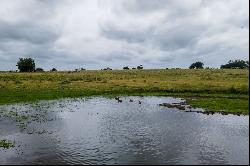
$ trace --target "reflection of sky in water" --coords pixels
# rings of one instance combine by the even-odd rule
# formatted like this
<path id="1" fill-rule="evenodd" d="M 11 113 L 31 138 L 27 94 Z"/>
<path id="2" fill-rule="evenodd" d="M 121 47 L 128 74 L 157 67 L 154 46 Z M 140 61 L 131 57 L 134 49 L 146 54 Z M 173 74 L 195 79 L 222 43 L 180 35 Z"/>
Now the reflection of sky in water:
<path id="1" fill-rule="evenodd" d="M 7 110 L 14 107 L 20 112 L 29 110 L 28 113 L 33 114 L 38 112 L 44 116 L 46 120 L 42 122 L 37 121 L 31 122 L 26 130 L 21 132 L 12 121 L 2 119 L 0 123 L 1 140 L 5 138 L 16 141 L 17 146 L 13 149 L 5 150 L 0 150 L 0 164 L 94 164 L 248 164 L 249 160 L 248 156 L 249 152 L 249 116 L 237 116 L 229 115 L 225 116 L 217 114 L 213 115 L 208 115 L 193 113 L 188 113 L 158 106 L 158 104 L 166 102 L 180 102 L 182 99 L 166 97 L 122 97 L 123 102 L 119 103 L 113 99 L 99 98 L 77 99 L 63 99 L 56 101 L 42 101 L 36 104 L 30 105 L 16 105 L 4 107 Z M 36 131 L 47 130 L 42 134 L 35 133 L 27 135 L 27 131 L 33 129 Z M 135 102 L 128 102 L 132 98 Z M 143 104 L 138 104 L 139 99 Z"/>

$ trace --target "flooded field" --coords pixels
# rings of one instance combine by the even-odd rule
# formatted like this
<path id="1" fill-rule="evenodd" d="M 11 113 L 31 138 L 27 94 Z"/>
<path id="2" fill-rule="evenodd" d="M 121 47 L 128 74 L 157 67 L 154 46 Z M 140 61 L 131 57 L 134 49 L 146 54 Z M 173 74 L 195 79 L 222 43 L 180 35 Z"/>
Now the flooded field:
<path id="1" fill-rule="evenodd" d="M 162 103 L 179 103 L 184 101 L 180 98 L 164 97 L 121 97 L 119 100 L 99 97 L 93 98 L 65 99 L 50 101 L 42 101 L 30 104 L 19 104 L 4 106 L 0 106 L 0 140 L 8 140 L 14 142 L 14 147 L 7 148 L 0 148 L 0 164 L 249 164 L 249 116 L 223 115 L 216 113 L 212 115 L 201 114 L 193 112 L 186 112 L 177 108 L 170 108 L 159 106 Z"/>

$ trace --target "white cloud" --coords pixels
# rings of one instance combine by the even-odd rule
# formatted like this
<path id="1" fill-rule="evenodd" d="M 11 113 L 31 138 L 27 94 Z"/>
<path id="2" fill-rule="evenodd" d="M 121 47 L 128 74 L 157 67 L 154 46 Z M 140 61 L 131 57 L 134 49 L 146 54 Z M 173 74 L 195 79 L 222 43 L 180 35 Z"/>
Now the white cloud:
<path id="1" fill-rule="evenodd" d="M 79 67 L 84 67 L 94 69 L 109 66 L 115 68 L 121 68 L 126 65 L 133 66 L 143 64 L 146 68 L 171 67 L 188 67 L 193 61 L 202 60 L 207 66 L 218 67 L 222 64 L 226 63 L 229 59 L 248 59 L 249 53 L 249 4 L 248 0 L 148 0 L 121 0 L 117 1 L 111 0 L 25 0 L 25 2 L 18 0 L 0 0 L 0 70 L 4 70 L 15 69 L 15 64 L 19 57 L 26 56 L 30 56 L 36 59 L 38 66 L 48 69 L 55 67 L 62 69 L 73 69 Z"/>

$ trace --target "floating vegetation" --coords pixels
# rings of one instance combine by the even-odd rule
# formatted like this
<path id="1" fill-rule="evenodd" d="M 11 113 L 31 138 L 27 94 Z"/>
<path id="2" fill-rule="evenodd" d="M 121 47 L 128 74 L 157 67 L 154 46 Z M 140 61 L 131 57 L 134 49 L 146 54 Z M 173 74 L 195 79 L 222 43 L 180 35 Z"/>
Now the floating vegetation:
<path id="1" fill-rule="evenodd" d="M 56 113 L 59 112 L 63 112 L 61 111 L 66 110 L 70 112 L 76 112 L 70 108 L 75 108 L 78 106 L 74 103 L 77 102 L 83 101 L 83 99 L 71 99 L 73 100 L 51 101 L 43 101 L 32 103 L 19 104 L 6 106 L 0 106 L 0 120 L 5 120 L 3 119 L 9 120 L 17 123 L 13 123 L 20 129 L 21 132 L 25 132 L 28 134 L 39 134 L 37 135 L 46 134 L 51 134 L 52 132 L 47 131 L 46 127 L 45 127 L 47 123 L 50 123 L 58 118 Z"/>
<path id="2" fill-rule="evenodd" d="M 0 148 L 3 148 L 8 149 L 12 147 L 14 147 L 14 143 L 8 140 L 7 140 L 3 139 L 5 140 L 0 140 Z"/>
<path id="3" fill-rule="evenodd" d="M 30 129 L 33 125 L 35 123 L 45 123 L 53 120 L 56 118 L 51 117 L 51 115 L 48 110 L 51 107 L 48 105 L 54 102 L 48 102 L 50 103 L 44 102 L 40 102 L 42 103 L 33 103 L 29 105 L 25 104 L 21 105 L 5 106 L 4 105 L 1 109 L 0 107 L 0 118 L 10 119 L 11 120 L 17 122 L 16 125 L 21 131 L 25 131 L 29 134 L 31 134 Z M 32 133 L 35 133 L 42 134 L 47 132 L 37 132 L 33 131 Z"/>

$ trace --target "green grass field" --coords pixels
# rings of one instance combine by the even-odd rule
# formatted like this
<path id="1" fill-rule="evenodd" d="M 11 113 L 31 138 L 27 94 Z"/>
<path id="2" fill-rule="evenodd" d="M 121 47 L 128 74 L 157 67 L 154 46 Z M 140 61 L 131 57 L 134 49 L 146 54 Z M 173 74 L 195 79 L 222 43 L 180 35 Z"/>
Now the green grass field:
<path id="1" fill-rule="evenodd" d="M 201 107 L 218 111 L 239 112 L 247 115 L 249 111 L 249 106 L 248 102 L 249 98 L 249 70 L 231 69 L 224 70 L 218 69 L 205 69 L 201 70 L 179 69 L 167 69 L 169 70 L 160 69 L 156 70 L 124 70 L 102 71 L 63 72 L 24 73 L 14 73 L 4 72 L 0 73 L 0 104 L 6 104 L 20 102 L 27 102 L 45 99 L 54 99 L 66 97 L 74 97 L 95 96 L 99 95 L 104 96 L 127 95 L 143 95 L 166 96 L 178 96 L 186 98 L 191 97 L 196 97 L 197 100 L 188 100 L 188 102 L 196 107 Z"/>

